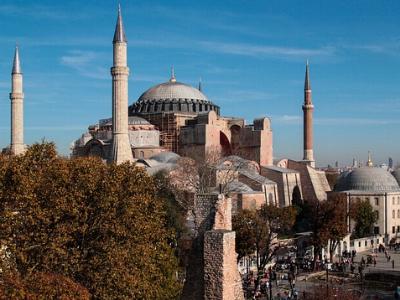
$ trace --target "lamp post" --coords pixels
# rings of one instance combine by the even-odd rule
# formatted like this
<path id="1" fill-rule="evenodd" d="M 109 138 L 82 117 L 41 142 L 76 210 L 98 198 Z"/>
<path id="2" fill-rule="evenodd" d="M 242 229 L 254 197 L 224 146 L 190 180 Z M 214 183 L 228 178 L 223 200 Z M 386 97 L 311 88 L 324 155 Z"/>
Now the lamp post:
<path id="1" fill-rule="evenodd" d="M 326 269 L 326 289 L 327 297 L 329 296 L 329 292 L 328 281 L 329 272 L 327 264 L 325 265 Z"/>
<path id="2" fill-rule="evenodd" d="M 269 270 L 269 299 L 272 300 L 272 268 L 270 265 Z"/>

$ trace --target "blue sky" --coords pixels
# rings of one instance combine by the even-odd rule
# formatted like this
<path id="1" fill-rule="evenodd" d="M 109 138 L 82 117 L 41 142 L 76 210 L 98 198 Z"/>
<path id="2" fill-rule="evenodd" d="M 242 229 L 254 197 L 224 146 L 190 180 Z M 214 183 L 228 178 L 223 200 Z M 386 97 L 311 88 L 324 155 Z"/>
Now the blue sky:
<path id="1" fill-rule="evenodd" d="M 131 104 L 150 86 L 168 80 L 171 65 L 174 65 L 177 79 L 196 86 L 201 76 L 205 94 L 222 108 L 222 115 L 243 117 L 250 122 L 255 118 L 265 115 L 271 117 L 274 134 L 274 156 L 300 159 L 302 155 L 302 105 L 305 61 L 309 58 L 311 66 L 311 79 L 315 109 L 315 155 L 320 166 L 337 161 L 341 164 L 349 164 L 354 156 L 366 161 L 367 151 L 371 149 L 375 163 L 386 162 L 389 156 L 400 162 L 400 141 L 398 134 L 400 127 L 400 1 L 384 1 L 312 1 L 249 1 L 208 0 L 196 1 L 141 1 L 125 0 L 121 2 L 129 49 L 128 58 L 131 70 L 129 96 Z M 112 63 L 112 40 L 116 19 L 117 1 L 79 0 L 59 1 L 1 0 L 0 8 L 0 147 L 9 144 L 10 102 L 8 98 L 11 66 L 15 42 L 19 44 L 25 83 L 25 139 L 28 144 L 44 138 L 56 141 L 60 153 L 69 154 L 69 144 L 86 130 L 87 126 L 111 115 L 111 80 L 109 69 Z"/>

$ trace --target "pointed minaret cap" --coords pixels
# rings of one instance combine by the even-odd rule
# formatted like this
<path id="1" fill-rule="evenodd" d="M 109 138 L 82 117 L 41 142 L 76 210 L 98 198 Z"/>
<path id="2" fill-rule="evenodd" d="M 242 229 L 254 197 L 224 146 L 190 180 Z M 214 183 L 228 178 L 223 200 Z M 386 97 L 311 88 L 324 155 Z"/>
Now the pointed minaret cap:
<path id="1" fill-rule="evenodd" d="M 120 3 L 118 6 L 118 15 L 117 22 L 114 35 L 113 42 L 113 43 L 120 42 L 127 42 L 124 30 L 123 25 L 122 17 Z"/>
<path id="2" fill-rule="evenodd" d="M 175 74 L 174 70 L 174 66 L 172 66 L 171 69 L 171 77 L 169 81 L 172 82 L 176 82 Z"/>
<path id="3" fill-rule="evenodd" d="M 18 46 L 16 46 L 15 49 L 14 61 L 13 62 L 12 74 L 22 74 L 21 63 L 20 64 L 19 51 Z"/>
<path id="4" fill-rule="evenodd" d="M 309 76 L 309 62 L 307 58 L 306 67 L 305 80 L 305 84 L 304 89 L 307 90 L 311 90 L 311 86 Z"/>
<path id="5" fill-rule="evenodd" d="M 373 167 L 373 163 L 371 158 L 371 154 L 369 150 L 368 153 L 368 157 L 367 166 L 369 167 Z"/>
<path id="6" fill-rule="evenodd" d="M 198 87 L 198 89 L 201 93 L 202 91 L 202 80 L 200 76 Z"/>

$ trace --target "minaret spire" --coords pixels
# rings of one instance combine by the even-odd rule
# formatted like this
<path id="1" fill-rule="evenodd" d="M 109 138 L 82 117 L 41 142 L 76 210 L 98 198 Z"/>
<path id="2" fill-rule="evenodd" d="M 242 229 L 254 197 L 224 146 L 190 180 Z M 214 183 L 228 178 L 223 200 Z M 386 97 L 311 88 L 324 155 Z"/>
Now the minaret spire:
<path id="1" fill-rule="evenodd" d="M 118 17 L 113 42 L 113 67 L 111 68 L 112 82 L 112 146 L 110 158 L 110 161 L 119 164 L 128 161 L 133 161 L 132 149 L 131 148 L 128 131 L 128 83 L 129 69 L 127 65 L 127 43 L 123 27 L 121 10 L 119 5 L 118 12 Z"/>
<path id="2" fill-rule="evenodd" d="M 373 167 L 373 162 L 371 157 L 371 153 L 372 152 L 368 151 L 368 157 L 367 166 L 369 167 Z"/>
<path id="3" fill-rule="evenodd" d="M 176 82 L 175 71 L 174 70 L 174 66 L 172 66 L 171 69 L 171 75 L 170 82 Z"/>
<path id="4" fill-rule="evenodd" d="M 306 66 L 305 81 L 305 85 L 304 89 L 307 90 L 311 90 L 311 86 L 309 76 L 309 62 L 307 58 Z"/>
<path id="5" fill-rule="evenodd" d="M 202 81 L 201 76 L 199 80 L 198 90 L 201 92 L 202 92 Z"/>
<path id="6" fill-rule="evenodd" d="M 315 167 L 315 162 L 313 152 L 313 114 L 314 106 L 312 102 L 312 94 L 310 81 L 309 74 L 309 63 L 307 59 L 305 75 L 304 94 L 304 103 L 302 107 L 303 113 L 303 124 L 304 146 L 304 155 L 303 160 L 310 164 L 313 167 Z"/>
<path id="7" fill-rule="evenodd" d="M 11 105 L 11 137 L 10 150 L 11 154 L 15 155 L 19 155 L 24 153 L 25 149 L 23 138 L 24 134 L 23 125 L 23 103 L 24 99 L 23 88 L 23 78 L 20 60 L 18 46 L 16 46 L 15 51 L 12 69 L 12 87 L 10 95 Z"/>
<path id="8" fill-rule="evenodd" d="M 113 42 L 127 42 L 124 30 L 122 18 L 121 7 L 119 3 L 118 8 L 118 14 L 116 26 L 114 36 Z"/>
<path id="9" fill-rule="evenodd" d="M 20 64 L 19 52 L 18 45 L 16 45 L 15 50 L 14 58 L 13 63 L 12 74 L 22 74 L 21 63 Z"/>

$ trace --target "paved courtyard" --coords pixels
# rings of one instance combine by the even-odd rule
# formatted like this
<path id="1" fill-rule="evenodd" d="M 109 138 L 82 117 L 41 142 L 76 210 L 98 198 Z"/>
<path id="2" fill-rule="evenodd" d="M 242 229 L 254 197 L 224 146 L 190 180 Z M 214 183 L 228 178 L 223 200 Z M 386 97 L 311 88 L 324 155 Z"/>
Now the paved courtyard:
<path id="1" fill-rule="evenodd" d="M 376 266 L 372 264 L 368 264 L 364 270 L 364 274 L 369 273 L 388 273 L 399 272 L 400 276 L 400 252 L 396 252 L 388 249 L 388 255 L 391 257 L 389 262 L 382 251 L 380 254 L 379 252 L 375 254 Z M 297 278 L 295 286 L 299 295 L 303 295 L 303 292 L 309 292 L 316 286 L 324 285 L 325 281 L 311 280 L 311 277 L 317 273 L 300 273 Z M 363 287 L 365 299 L 394 299 L 394 290 L 388 289 L 385 290 L 380 288 L 376 289 L 365 285 Z M 272 286 L 273 287 L 272 292 L 274 298 L 278 293 L 282 295 L 290 290 L 289 282 L 286 280 L 280 280 L 277 285 L 275 281 Z M 367 256 L 374 253 L 371 251 L 357 253 L 354 261 L 357 265 L 363 257 L 367 262 Z M 353 290 L 361 291 L 361 285 L 353 284 L 338 284 L 337 286 L 341 288 Z M 320 276 L 324 278 L 326 272 L 319 272 Z M 331 278 L 335 273 L 330 273 Z M 394 262 L 394 269 L 393 266 L 392 259 Z M 355 273 L 358 273 L 357 267 Z M 284 273 L 278 273 L 279 275 Z M 261 299 L 267 299 L 266 297 Z"/>
<path id="2" fill-rule="evenodd" d="M 375 258 L 377 263 L 375 268 L 373 264 L 368 266 L 365 271 L 384 270 L 400 271 L 400 251 L 396 252 L 392 250 L 388 250 L 388 254 L 391 258 L 390 257 L 390 261 L 387 260 L 384 253 L 383 252 L 379 253 L 380 252 L 376 253 L 376 257 Z M 364 251 L 366 252 L 361 252 L 356 254 L 355 262 L 360 262 L 363 256 L 366 261 L 368 255 L 375 254 L 371 251 Z M 394 261 L 394 269 L 392 263 L 393 265 L 392 260 Z"/>

